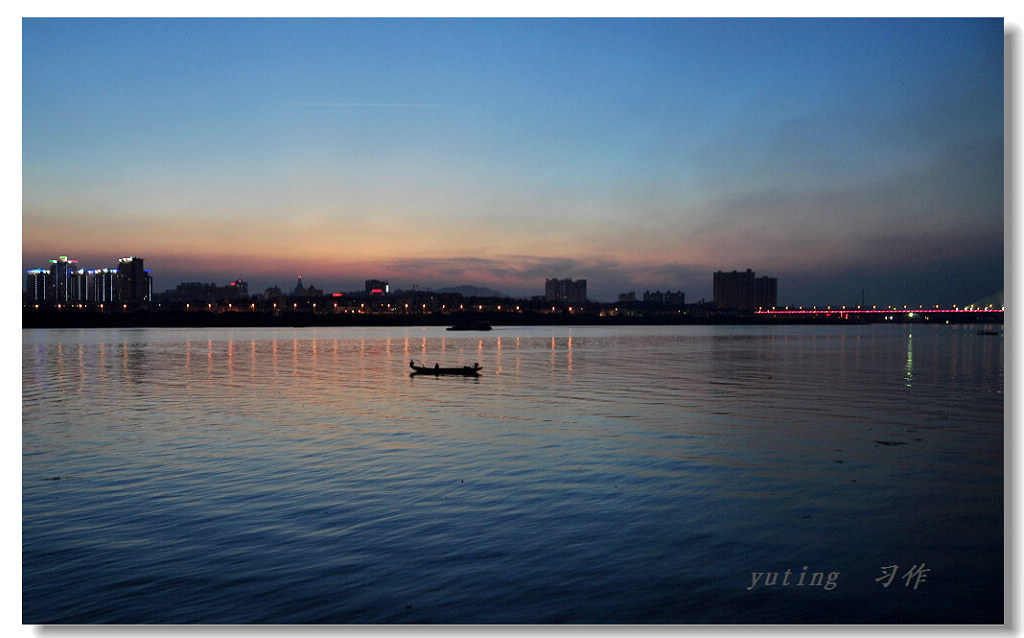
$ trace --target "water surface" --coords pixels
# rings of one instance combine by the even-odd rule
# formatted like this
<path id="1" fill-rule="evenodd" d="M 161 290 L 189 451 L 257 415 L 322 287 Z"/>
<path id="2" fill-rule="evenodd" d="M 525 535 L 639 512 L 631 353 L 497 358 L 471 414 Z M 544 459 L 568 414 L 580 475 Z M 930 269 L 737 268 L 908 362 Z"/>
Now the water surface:
<path id="1" fill-rule="evenodd" d="M 439 328 L 25 330 L 23 336 L 23 622 L 28 623 L 789 623 L 1003 622 L 1003 338 L 977 336 L 977 326 L 870 325 L 849 327 L 763 327 L 499 328 L 487 333 L 448 333 Z M 446 365 L 482 364 L 481 378 L 409 377 L 409 360 Z M 878 580 L 896 566 L 888 587 Z"/>

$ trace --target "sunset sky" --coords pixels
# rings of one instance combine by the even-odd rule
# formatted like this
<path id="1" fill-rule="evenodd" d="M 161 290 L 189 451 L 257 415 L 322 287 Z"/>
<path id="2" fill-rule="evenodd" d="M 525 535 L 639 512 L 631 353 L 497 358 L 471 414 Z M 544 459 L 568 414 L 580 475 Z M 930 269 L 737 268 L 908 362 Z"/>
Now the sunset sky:
<path id="1" fill-rule="evenodd" d="M 543 294 L 545 277 L 587 279 L 591 298 L 606 302 L 627 291 L 683 290 L 689 302 L 710 297 L 713 271 L 750 269 L 777 278 L 780 304 L 859 304 L 863 290 L 867 304 L 966 304 L 1003 290 L 1003 21 L 999 19 L 795 19 L 425 19 L 25 19 L 22 24 L 22 268 L 31 269 L 66 254 L 88 267 L 108 267 L 127 254 L 143 257 L 159 292 L 185 281 L 248 281 L 253 294 L 275 284 L 291 290 L 297 277 L 329 292 L 361 289 L 364 279 L 388 279 L 395 288 L 478 285 L 519 296 Z"/>

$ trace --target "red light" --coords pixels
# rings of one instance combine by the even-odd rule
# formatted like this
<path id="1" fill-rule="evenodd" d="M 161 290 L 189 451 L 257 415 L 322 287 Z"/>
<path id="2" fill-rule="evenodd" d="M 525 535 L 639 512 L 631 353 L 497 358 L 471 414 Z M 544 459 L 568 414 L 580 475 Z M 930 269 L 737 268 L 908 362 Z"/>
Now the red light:
<path id="1" fill-rule="evenodd" d="M 846 310 L 842 311 L 826 310 L 783 310 L 755 311 L 755 314 L 831 314 L 839 313 L 842 314 L 907 314 L 916 313 L 920 314 L 939 313 L 964 313 L 968 314 L 983 313 L 1003 313 L 1003 309 L 978 309 L 970 310 L 966 309 L 938 310 L 917 310 L 919 311 L 888 309 L 886 310 Z"/>

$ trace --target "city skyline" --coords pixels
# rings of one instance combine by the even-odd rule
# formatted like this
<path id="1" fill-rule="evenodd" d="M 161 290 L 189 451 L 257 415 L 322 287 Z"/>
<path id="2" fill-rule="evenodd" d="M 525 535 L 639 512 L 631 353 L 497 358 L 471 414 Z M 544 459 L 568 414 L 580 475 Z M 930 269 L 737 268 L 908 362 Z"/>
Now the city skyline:
<path id="1" fill-rule="evenodd" d="M 358 20 L 24 19 L 22 269 L 33 268 L 60 253 L 98 264 L 113 254 L 143 254 L 159 292 L 182 282 L 248 280 L 252 290 L 290 285 L 298 274 L 323 289 L 356 290 L 366 278 L 383 278 L 402 289 L 476 285 L 523 297 L 540 294 L 548 277 L 587 279 L 591 298 L 607 302 L 630 290 L 682 289 L 689 300 L 712 299 L 710 272 L 752 268 L 782 279 L 779 304 L 872 303 L 968 304 L 1003 289 L 1003 22 L 997 19 L 654 20 Z M 74 229 L 65 239 L 54 228 Z"/>
<path id="2" fill-rule="evenodd" d="M 533 298 L 561 298 L 574 304 L 593 303 L 605 304 L 626 299 L 636 300 L 637 290 L 622 291 L 616 300 L 591 299 L 586 293 L 586 279 L 575 282 L 570 279 L 546 278 L 543 295 L 531 290 L 524 294 L 510 294 L 469 283 L 434 288 L 430 286 L 394 287 L 394 292 L 449 292 L 464 288 L 480 289 L 480 297 L 507 297 L 525 300 Z M 745 271 L 751 280 L 751 287 L 756 283 L 758 288 L 753 304 L 741 304 L 750 308 L 799 307 L 805 306 L 839 307 L 864 305 L 896 308 L 916 304 L 902 304 L 900 300 L 891 300 L 887 303 L 874 300 L 870 303 L 866 301 L 864 289 L 859 304 L 854 300 L 836 300 L 814 304 L 777 304 L 777 278 L 765 276 L 756 278 L 749 268 Z M 209 286 L 225 288 L 241 285 L 248 291 L 248 282 L 240 278 L 225 282 L 222 277 L 214 277 L 212 281 L 179 281 L 160 291 L 153 290 L 151 271 L 146 268 L 145 273 L 149 288 L 148 297 L 169 293 L 188 285 Z M 61 262 L 78 264 L 79 260 L 63 256 L 48 260 L 50 268 L 32 268 L 25 271 L 26 278 L 22 286 L 22 292 L 30 301 L 41 299 L 39 291 L 33 292 L 33 288 L 43 285 L 33 279 L 36 274 L 51 276 L 53 265 Z M 371 294 L 371 285 L 384 288 L 373 292 L 387 294 L 391 291 L 389 281 L 372 279 L 363 281 L 363 291 L 355 283 L 347 287 L 324 291 L 315 287 L 314 283 L 309 283 L 308 288 L 320 294 L 337 295 L 350 295 Z M 953 303 L 951 307 L 959 307 L 992 304 L 1002 305 L 1003 290 L 967 303 Z M 743 275 L 737 271 L 730 273 L 716 271 L 713 275 L 713 287 L 715 291 L 710 297 L 702 297 L 690 303 L 711 303 L 718 305 L 718 278 L 723 275 Z M 668 287 L 664 292 L 647 286 L 640 296 L 645 300 L 667 295 L 671 298 L 685 295 L 681 289 L 674 293 Z M 255 286 L 251 295 L 259 296 L 263 290 L 268 295 L 273 289 L 280 293 L 290 287 L 278 283 Z M 72 271 L 91 277 L 95 273 L 117 273 L 117 268 L 98 268 L 82 266 Z M 579 291 L 574 295 L 553 293 L 551 286 L 560 284 L 571 286 L 575 283 Z M 117 258 L 121 264 L 127 261 L 141 261 L 140 257 Z M 940 307 L 941 304 L 930 303 L 917 305 L 921 307 Z M 303 287 L 303 275 L 297 274 L 298 285 Z M 748 294 L 754 295 L 756 291 L 752 287 Z M 765 292 L 761 290 L 761 286 L 768 286 Z M 89 301 L 98 301 L 90 297 Z"/>

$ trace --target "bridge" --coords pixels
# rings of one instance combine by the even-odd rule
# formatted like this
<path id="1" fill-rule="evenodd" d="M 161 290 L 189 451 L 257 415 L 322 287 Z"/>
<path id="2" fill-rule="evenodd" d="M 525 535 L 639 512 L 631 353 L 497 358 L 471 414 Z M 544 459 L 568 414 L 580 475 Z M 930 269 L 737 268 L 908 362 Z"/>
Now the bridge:
<path id="1" fill-rule="evenodd" d="M 891 306 L 884 308 L 873 307 L 869 309 L 860 306 L 852 307 L 841 306 L 837 307 L 828 306 L 824 307 L 815 307 L 809 308 L 783 308 L 761 309 L 755 311 L 755 315 L 768 316 L 832 316 L 841 318 L 862 316 L 866 318 L 893 319 L 898 316 L 902 318 L 929 317 L 965 318 L 970 315 L 982 317 L 990 314 L 993 319 L 1002 320 L 1004 311 L 1002 307 L 997 308 L 993 306 L 981 307 L 970 306 L 962 308 L 957 307 L 944 309 L 937 306 L 926 308 L 922 306 L 911 308 L 907 306 L 896 308 Z"/>

